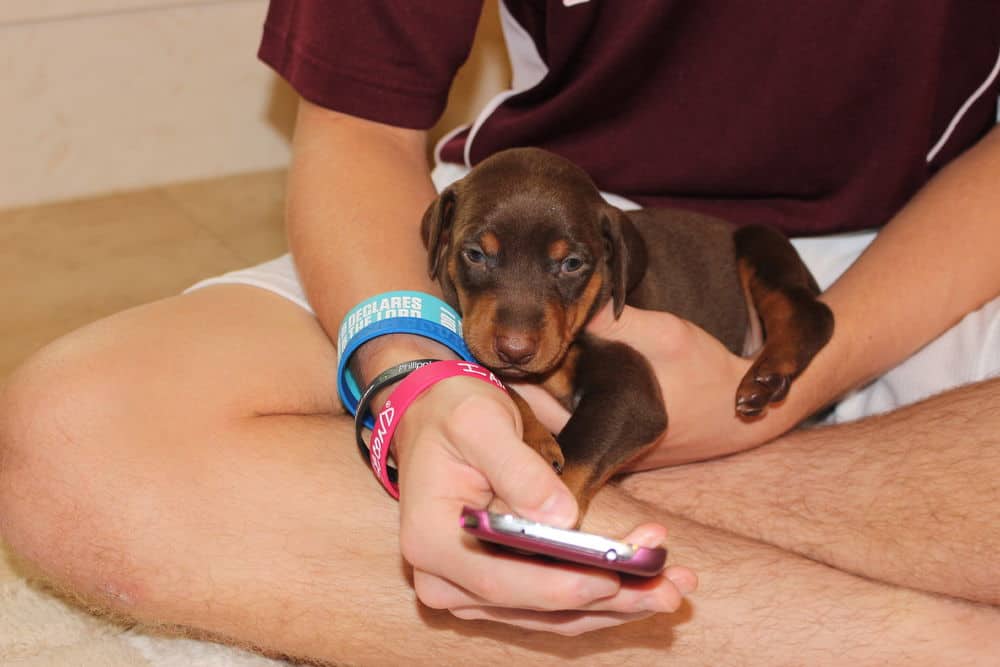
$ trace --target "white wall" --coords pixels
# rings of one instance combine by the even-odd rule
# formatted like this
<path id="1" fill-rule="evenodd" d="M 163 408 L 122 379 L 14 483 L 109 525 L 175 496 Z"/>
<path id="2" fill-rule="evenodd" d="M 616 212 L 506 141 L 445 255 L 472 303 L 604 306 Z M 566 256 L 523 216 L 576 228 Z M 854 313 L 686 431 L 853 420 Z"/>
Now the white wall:
<path id="1" fill-rule="evenodd" d="M 182 180 L 282 166 L 286 161 L 294 98 L 254 56 L 267 3 L 263 0 L 2 0 L 0 12 L 0 208 Z"/>
<path id="2" fill-rule="evenodd" d="M 0 209 L 105 192 L 284 166 L 289 158 L 288 142 L 294 117 L 295 95 L 255 57 L 267 0 L 0 0 Z M 465 118 L 509 77 L 491 1 L 473 58 L 462 77 L 448 115 L 448 124 Z"/>

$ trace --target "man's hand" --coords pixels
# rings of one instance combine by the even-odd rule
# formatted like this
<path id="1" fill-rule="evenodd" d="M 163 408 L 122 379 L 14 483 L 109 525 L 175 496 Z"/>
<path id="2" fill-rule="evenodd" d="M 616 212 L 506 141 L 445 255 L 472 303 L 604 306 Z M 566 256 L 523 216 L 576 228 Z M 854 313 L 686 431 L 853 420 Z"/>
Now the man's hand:
<path id="1" fill-rule="evenodd" d="M 752 360 L 733 355 L 716 339 L 694 324 L 668 313 L 642 310 L 626 306 L 620 318 L 615 320 L 610 302 L 588 325 L 587 332 L 603 338 L 624 342 L 637 350 L 649 360 L 660 384 L 668 415 L 667 431 L 656 448 L 634 464 L 634 469 L 645 469 L 705 459 L 748 449 L 776 436 L 794 424 L 789 415 L 781 415 L 781 405 L 772 405 L 764 417 L 753 421 L 740 418 L 735 411 L 735 393 L 743 376 L 751 366 Z M 561 430 L 570 415 L 537 386 L 518 385 L 518 390 L 529 402 L 541 421 L 555 432 Z"/>
<path id="2" fill-rule="evenodd" d="M 565 527 L 573 526 L 578 515 L 575 500 L 546 462 L 520 440 L 521 421 L 512 401 L 500 391 L 474 379 L 452 378 L 438 383 L 411 405 L 402 419 L 394 441 L 400 471 L 401 549 L 404 557 L 413 567 L 417 597 L 428 606 L 448 610 L 460 618 L 495 620 L 530 629 L 573 635 L 677 609 L 684 594 L 693 590 L 697 582 L 692 571 L 682 567 L 667 568 L 666 575 L 647 580 L 622 580 L 616 573 L 489 550 L 460 529 L 459 520 L 462 506 L 486 507 L 496 496 L 516 513 L 530 519 Z M 658 546 L 666 533 L 660 525 L 646 523 L 633 530 L 625 540 L 645 546 Z"/>

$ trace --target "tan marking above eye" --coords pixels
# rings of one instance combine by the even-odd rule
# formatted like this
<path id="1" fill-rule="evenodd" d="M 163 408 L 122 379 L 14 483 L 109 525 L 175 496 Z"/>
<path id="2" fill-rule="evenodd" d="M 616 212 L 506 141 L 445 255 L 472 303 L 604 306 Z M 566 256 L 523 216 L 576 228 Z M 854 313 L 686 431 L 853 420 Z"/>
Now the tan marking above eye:
<path id="1" fill-rule="evenodd" d="M 549 245 L 548 252 L 548 257 L 554 261 L 561 262 L 570 252 L 569 243 L 565 240 L 558 240 Z"/>
<path id="2" fill-rule="evenodd" d="M 479 238 L 480 245 L 482 249 L 486 254 L 494 256 L 499 254 L 501 246 L 499 239 L 493 232 L 486 232 Z"/>

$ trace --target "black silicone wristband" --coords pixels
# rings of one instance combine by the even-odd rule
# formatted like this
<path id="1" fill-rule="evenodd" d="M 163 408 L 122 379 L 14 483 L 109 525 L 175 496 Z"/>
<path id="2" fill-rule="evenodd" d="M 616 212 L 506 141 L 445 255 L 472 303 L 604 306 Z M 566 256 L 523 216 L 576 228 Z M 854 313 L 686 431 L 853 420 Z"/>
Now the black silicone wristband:
<path id="1" fill-rule="evenodd" d="M 364 422 L 369 410 L 369 405 L 374 395 L 386 387 L 400 381 L 419 368 L 440 360 L 436 359 L 418 359 L 399 364 L 388 369 L 379 374 L 364 391 L 359 401 L 354 420 L 356 441 L 361 452 L 364 456 L 366 462 L 370 460 L 369 449 L 362 436 Z M 398 483 L 398 473 L 395 468 L 387 467 L 387 473 L 392 483 Z"/>

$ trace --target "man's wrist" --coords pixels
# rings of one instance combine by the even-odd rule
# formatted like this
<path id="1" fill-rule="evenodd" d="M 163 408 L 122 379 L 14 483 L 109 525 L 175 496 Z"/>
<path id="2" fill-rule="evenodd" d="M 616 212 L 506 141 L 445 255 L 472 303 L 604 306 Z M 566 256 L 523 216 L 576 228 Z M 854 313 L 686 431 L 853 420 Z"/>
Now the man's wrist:
<path id="1" fill-rule="evenodd" d="M 376 387 L 382 384 L 383 380 L 400 379 L 376 416 L 371 438 L 367 448 L 372 469 L 387 491 L 395 498 L 399 499 L 398 474 L 388 463 L 389 458 L 396 458 L 390 452 L 396 431 L 408 409 L 425 392 L 441 381 L 457 377 L 464 377 L 488 384 L 506 394 L 507 390 L 501 381 L 488 369 L 476 363 L 457 359 L 432 361 L 424 359 L 416 362 L 419 366 L 413 367 L 413 362 L 408 362 L 387 371 L 384 376 L 376 381 Z M 359 430 L 357 434 L 360 445 L 365 448 Z"/>
<path id="2" fill-rule="evenodd" d="M 459 359 L 458 355 L 447 346 L 428 338 L 412 334 L 390 334 L 369 340 L 360 346 L 351 359 L 350 368 L 362 386 L 367 386 L 381 372 L 395 365 L 420 358 L 447 359 Z M 391 385 L 373 398 L 372 405 L 382 405 L 392 389 Z"/>
<path id="3" fill-rule="evenodd" d="M 415 352 L 418 357 L 427 357 L 427 353 L 434 352 L 436 348 L 411 347 L 409 343 L 389 344 L 372 348 L 367 361 L 363 361 L 358 371 L 366 371 L 367 379 L 354 374 L 352 363 L 358 349 L 375 339 L 398 334 L 406 334 L 429 339 L 450 348 L 460 357 L 471 360 L 471 355 L 461 335 L 461 317 L 449 304 L 427 293 L 399 290 L 376 295 L 361 302 L 346 314 L 338 330 L 337 343 L 338 354 L 337 375 L 337 388 L 339 397 L 348 412 L 354 414 L 364 388 L 365 379 L 369 381 L 388 365 L 414 358 L 408 355 Z M 371 417 L 365 414 L 366 425 L 371 425 Z M 409 347 L 410 351 L 400 351 L 399 347 Z"/>

